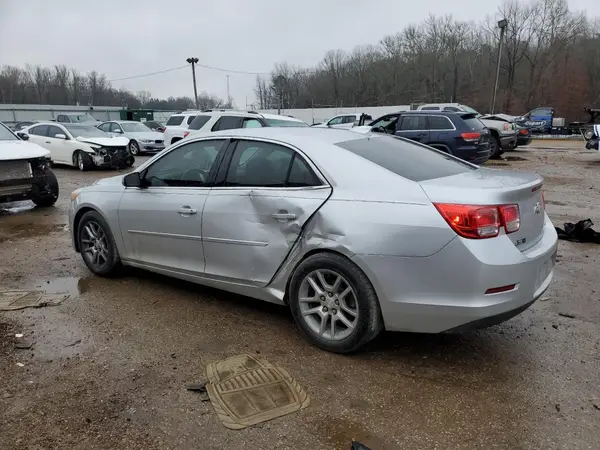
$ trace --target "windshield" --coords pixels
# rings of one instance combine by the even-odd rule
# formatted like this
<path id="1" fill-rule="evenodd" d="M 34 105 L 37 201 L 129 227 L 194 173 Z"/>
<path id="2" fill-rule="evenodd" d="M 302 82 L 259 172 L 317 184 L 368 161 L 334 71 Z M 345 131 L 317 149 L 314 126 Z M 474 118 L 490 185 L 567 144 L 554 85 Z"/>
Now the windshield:
<path id="1" fill-rule="evenodd" d="M 263 120 L 265 120 L 269 126 L 274 127 L 308 127 L 309 125 L 301 121 L 286 120 L 276 119 L 269 119 L 267 118 Z"/>
<path id="2" fill-rule="evenodd" d="M 72 122 L 76 122 L 80 123 L 82 122 L 97 121 L 94 117 L 86 113 L 82 114 L 76 115 L 69 115 L 69 119 L 70 118 Z"/>
<path id="3" fill-rule="evenodd" d="M 7 127 L 4 124 L 0 123 L 0 140 L 4 141 L 7 140 L 18 140 L 18 137 Z"/>
<path id="4" fill-rule="evenodd" d="M 107 133 L 97 128 L 92 126 L 72 125 L 65 125 L 65 128 L 75 137 L 111 137 Z"/>
<path id="5" fill-rule="evenodd" d="M 121 126 L 124 132 L 148 132 L 148 127 L 139 122 L 135 122 L 133 123 L 120 123 Z"/>

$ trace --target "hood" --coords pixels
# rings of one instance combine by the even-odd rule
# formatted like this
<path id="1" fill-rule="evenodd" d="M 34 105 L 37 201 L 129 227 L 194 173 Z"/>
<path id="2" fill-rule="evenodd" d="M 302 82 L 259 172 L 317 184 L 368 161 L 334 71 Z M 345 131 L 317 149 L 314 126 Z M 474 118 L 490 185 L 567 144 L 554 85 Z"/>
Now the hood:
<path id="1" fill-rule="evenodd" d="M 124 175 L 120 175 L 116 176 L 105 178 L 100 179 L 96 181 L 93 185 L 104 185 L 102 186 L 111 185 L 122 185 L 123 181 Z"/>
<path id="2" fill-rule="evenodd" d="M 124 132 L 125 136 L 134 139 L 155 141 L 156 140 L 164 140 L 164 134 L 150 130 L 142 132 Z"/>
<path id="3" fill-rule="evenodd" d="M 49 151 L 37 144 L 31 142 L 16 140 L 12 140 L 8 141 L 0 141 L 0 161 L 5 160 L 15 160 L 37 158 L 50 156 L 50 151 Z"/>
<path id="4" fill-rule="evenodd" d="M 76 137 L 76 140 L 90 144 L 92 144 L 109 147 L 120 146 L 126 146 L 129 142 L 130 139 L 125 137 Z"/>
<path id="5" fill-rule="evenodd" d="M 349 129 L 351 131 L 359 133 L 364 134 L 371 132 L 372 127 L 368 125 L 364 125 L 362 126 L 356 126 Z"/>

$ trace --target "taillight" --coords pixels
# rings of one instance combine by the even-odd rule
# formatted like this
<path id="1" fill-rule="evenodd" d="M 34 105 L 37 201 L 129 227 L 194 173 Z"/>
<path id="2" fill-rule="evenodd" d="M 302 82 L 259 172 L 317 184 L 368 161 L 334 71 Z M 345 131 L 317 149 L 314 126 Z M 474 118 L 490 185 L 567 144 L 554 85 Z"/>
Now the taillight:
<path id="1" fill-rule="evenodd" d="M 512 129 L 512 124 L 506 123 L 504 125 L 504 131 L 508 131 Z"/>
<path id="2" fill-rule="evenodd" d="M 521 129 L 520 132 L 521 135 L 528 135 L 528 130 L 526 129 Z"/>
<path id="3" fill-rule="evenodd" d="M 188 136 L 190 133 L 189 131 L 185 131 L 183 136 L 184 138 Z"/>
<path id="4" fill-rule="evenodd" d="M 506 233 L 509 234 L 519 230 L 520 226 L 520 215 L 518 205 L 509 205 L 489 206 L 433 203 L 442 216 L 456 233 L 463 237 L 473 239 L 482 239 L 495 237 L 499 235 L 500 229 L 504 227 Z"/>
<path id="5" fill-rule="evenodd" d="M 464 133 L 461 133 L 461 137 L 466 141 L 469 142 L 473 142 L 478 141 L 481 137 L 481 133 L 477 132 L 468 132 Z"/>

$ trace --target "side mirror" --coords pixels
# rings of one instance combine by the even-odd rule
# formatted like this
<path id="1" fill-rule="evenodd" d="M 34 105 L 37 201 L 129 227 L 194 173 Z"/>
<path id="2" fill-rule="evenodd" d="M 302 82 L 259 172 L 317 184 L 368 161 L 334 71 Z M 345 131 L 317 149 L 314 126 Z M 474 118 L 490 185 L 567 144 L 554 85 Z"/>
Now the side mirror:
<path id="1" fill-rule="evenodd" d="M 27 133 L 23 132 L 16 132 L 17 136 L 22 140 L 25 141 L 29 140 L 29 135 Z"/>
<path id="2" fill-rule="evenodd" d="M 123 185 L 126 187 L 135 187 L 139 188 L 142 187 L 142 181 L 141 174 L 138 172 L 133 172 L 124 176 L 123 181 Z"/>
<path id="3" fill-rule="evenodd" d="M 59 139 L 61 139 L 66 140 L 67 138 L 65 134 L 59 133 L 54 136 L 54 138 Z"/>

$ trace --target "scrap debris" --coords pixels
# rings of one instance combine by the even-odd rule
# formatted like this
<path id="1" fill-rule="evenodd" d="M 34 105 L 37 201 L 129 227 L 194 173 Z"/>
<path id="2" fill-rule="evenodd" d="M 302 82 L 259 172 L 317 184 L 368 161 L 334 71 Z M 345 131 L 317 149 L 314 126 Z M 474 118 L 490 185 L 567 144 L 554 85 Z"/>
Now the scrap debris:
<path id="1" fill-rule="evenodd" d="M 557 227 L 555 227 L 559 239 L 575 242 L 600 244 L 600 233 L 592 229 L 593 223 L 590 218 L 580 221 L 575 224 L 571 223 L 564 223 L 564 230 Z"/>
<path id="2" fill-rule="evenodd" d="M 49 294 L 43 291 L 29 290 L 0 290 L 0 311 L 10 311 L 28 308 L 39 308 L 47 306 L 56 306 L 71 296 L 67 293 L 53 294 Z"/>

